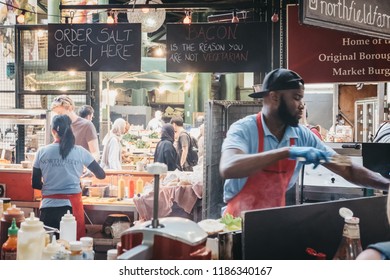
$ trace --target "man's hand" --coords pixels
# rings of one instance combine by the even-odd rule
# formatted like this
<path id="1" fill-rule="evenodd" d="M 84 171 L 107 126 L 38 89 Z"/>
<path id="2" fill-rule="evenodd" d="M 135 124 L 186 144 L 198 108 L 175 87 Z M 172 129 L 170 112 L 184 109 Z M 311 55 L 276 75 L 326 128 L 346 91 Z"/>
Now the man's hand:
<path id="1" fill-rule="evenodd" d="M 314 168 L 315 168 L 321 163 L 328 162 L 329 160 L 327 153 L 321 150 L 311 147 L 291 147 L 289 151 L 289 157 L 290 159 L 294 159 L 300 161 L 304 161 L 306 165 L 307 164 L 314 164 Z"/>

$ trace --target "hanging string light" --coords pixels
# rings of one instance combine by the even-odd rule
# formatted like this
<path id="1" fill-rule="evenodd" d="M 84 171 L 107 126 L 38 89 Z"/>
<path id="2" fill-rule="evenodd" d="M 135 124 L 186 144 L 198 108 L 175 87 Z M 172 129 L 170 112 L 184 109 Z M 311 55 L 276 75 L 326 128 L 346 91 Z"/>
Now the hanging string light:
<path id="1" fill-rule="evenodd" d="M 186 13 L 186 15 L 184 19 L 183 18 L 183 23 L 186 24 L 191 24 L 192 21 L 191 16 L 191 12 L 189 11 L 184 12 Z"/>
<path id="2" fill-rule="evenodd" d="M 115 22 L 112 11 L 109 11 L 109 14 L 107 18 L 107 22 L 108 24 L 112 24 L 115 23 Z"/>
<path id="3" fill-rule="evenodd" d="M 144 13 L 148 13 L 149 11 L 149 7 L 144 7 L 146 8 L 142 8 L 141 11 Z M 145 5 L 148 5 L 150 1 L 148 0 L 146 0 L 145 3 Z"/>
<path id="4" fill-rule="evenodd" d="M 160 57 L 162 57 L 164 55 L 164 51 L 161 45 L 156 48 L 154 54 L 155 52 L 155 56 Z"/>
<path id="5" fill-rule="evenodd" d="M 233 16 L 231 22 L 234 23 L 239 23 L 239 19 L 237 15 L 237 11 L 235 9 L 233 12 Z"/>
<path id="6" fill-rule="evenodd" d="M 271 18 L 271 21 L 275 23 L 279 21 L 279 16 L 277 10 L 275 9 L 273 14 Z"/>
<path id="7" fill-rule="evenodd" d="M 25 22 L 25 12 L 26 12 L 25 10 L 21 10 L 21 12 L 17 17 L 16 19 L 19 24 L 24 24 Z"/>

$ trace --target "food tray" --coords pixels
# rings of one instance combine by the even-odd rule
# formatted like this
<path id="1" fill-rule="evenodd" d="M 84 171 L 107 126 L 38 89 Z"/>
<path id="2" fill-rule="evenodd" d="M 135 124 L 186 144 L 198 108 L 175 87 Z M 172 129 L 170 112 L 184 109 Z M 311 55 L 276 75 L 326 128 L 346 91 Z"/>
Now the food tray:
<path id="1" fill-rule="evenodd" d="M 88 189 L 89 197 L 103 197 L 107 196 L 106 193 L 108 190 L 108 186 L 106 185 L 95 185 L 86 187 Z"/>

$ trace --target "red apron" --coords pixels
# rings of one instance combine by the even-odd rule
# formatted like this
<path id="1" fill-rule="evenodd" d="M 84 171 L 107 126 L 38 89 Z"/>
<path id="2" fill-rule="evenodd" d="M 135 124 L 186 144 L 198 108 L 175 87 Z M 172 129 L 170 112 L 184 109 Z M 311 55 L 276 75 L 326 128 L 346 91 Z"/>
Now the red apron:
<path id="1" fill-rule="evenodd" d="M 86 232 L 84 216 L 84 211 L 82 199 L 82 192 L 75 194 L 62 194 L 44 195 L 43 194 L 42 199 L 46 198 L 55 199 L 69 199 L 72 206 L 72 211 L 74 218 L 75 216 L 77 227 L 77 240 L 78 240 L 86 235 Z"/>
<path id="2" fill-rule="evenodd" d="M 241 211 L 275 207 L 285 206 L 285 195 L 288 184 L 294 172 L 296 164 L 296 160 L 283 159 L 248 177 L 247 181 L 240 192 L 227 203 L 226 213 L 229 213 L 237 218 L 241 215 Z M 264 151 L 264 134 L 262 122 L 262 115 L 260 111 L 256 118 L 258 130 L 258 136 L 259 142 L 258 151 L 259 153 Z M 290 139 L 290 145 L 294 145 L 294 139 Z"/>

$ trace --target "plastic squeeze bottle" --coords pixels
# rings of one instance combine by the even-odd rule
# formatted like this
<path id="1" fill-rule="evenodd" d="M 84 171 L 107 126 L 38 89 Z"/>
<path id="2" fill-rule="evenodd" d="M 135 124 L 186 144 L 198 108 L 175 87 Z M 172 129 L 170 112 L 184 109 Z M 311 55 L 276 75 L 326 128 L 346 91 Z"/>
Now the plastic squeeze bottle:
<path id="1" fill-rule="evenodd" d="M 42 260 L 51 260 L 53 256 L 55 256 L 57 252 L 61 249 L 61 244 L 57 243 L 56 237 L 57 236 L 53 235 L 51 243 L 50 243 L 44 248 L 42 256 Z"/>
<path id="2" fill-rule="evenodd" d="M 0 234 L 0 248 L 7 239 L 8 237 L 8 228 L 11 227 L 13 218 L 15 218 L 16 222 L 16 226 L 20 228 L 21 223 L 25 220 L 24 212 L 20 210 L 22 209 L 16 207 L 16 205 L 12 205 L 12 207 L 7 208 L 7 210 L 3 213 L 3 217 L 1 217 Z"/>
<path id="3" fill-rule="evenodd" d="M 81 237 L 80 240 L 82 244 L 82 249 L 83 259 L 86 260 L 94 260 L 95 253 L 93 249 L 93 238 L 91 237 Z"/>
<path id="4" fill-rule="evenodd" d="M 66 214 L 62 217 L 60 224 L 60 238 L 69 242 L 74 241 L 76 241 L 77 227 L 76 221 L 74 216 L 71 214 L 69 210 L 68 210 Z"/>
<path id="5" fill-rule="evenodd" d="M 21 226 L 18 232 L 17 239 L 17 260 L 40 260 L 42 257 L 42 253 L 45 246 L 45 237 L 46 233 L 42 223 L 39 219 L 35 217 L 34 212 L 31 212 L 29 218 L 25 219 L 25 221 L 21 223 Z"/>
<path id="6" fill-rule="evenodd" d="M 128 198 L 132 198 L 134 197 L 135 187 L 135 182 L 133 178 L 130 178 L 129 183 L 128 194 Z"/>
<path id="7" fill-rule="evenodd" d="M 136 182 L 136 192 L 137 194 L 141 194 L 143 192 L 144 184 L 144 180 L 143 182 L 142 178 L 139 177 L 137 181 Z"/>
<path id="8" fill-rule="evenodd" d="M 70 243 L 69 241 L 70 252 L 69 259 L 72 260 L 82 260 L 83 258 L 82 246 L 82 242 L 80 241 L 71 241 Z"/>
<path id="9" fill-rule="evenodd" d="M 8 230 L 8 238 L 4 244 L 2 245 L 1 252 L 1 260 L 16 260 L 17 256 L 17 234 L 19 229 L 16 225 L 16 221 L 14 217 L 11 226 Z"/>
<path id="10" fill-rule="evenodd" d="M 118 193 L 117 197 L 118 199 L 122 199 L 124 198 L 125 190 L 125 179 L 124 181 L 123 177 L 122 175 L 118 181 L 118 190 L 117 195 Z"/>

